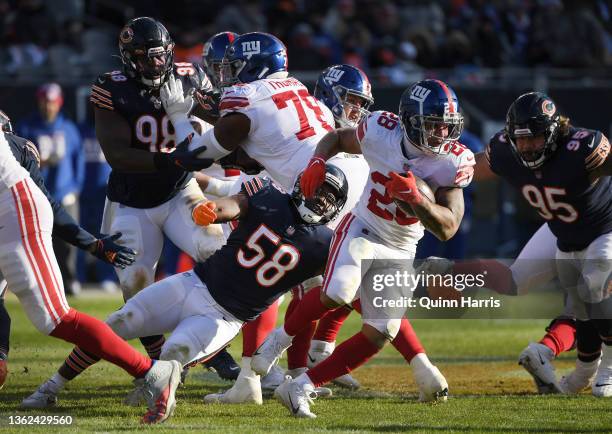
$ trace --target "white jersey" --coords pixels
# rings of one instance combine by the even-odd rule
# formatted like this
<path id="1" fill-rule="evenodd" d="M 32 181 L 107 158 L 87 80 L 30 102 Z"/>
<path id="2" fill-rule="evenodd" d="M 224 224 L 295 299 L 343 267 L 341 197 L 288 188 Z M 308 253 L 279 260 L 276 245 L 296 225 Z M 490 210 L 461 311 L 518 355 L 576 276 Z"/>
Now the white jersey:
<path id="1" fill-rule="evenodd" d="M 0 192 L 7 190 L 25 178 L 29 177 L 28 171 L 19 164 L 12 152 L 9 144 L 5 137 L 5 133 L 0 130 Z"/>
<path id="2" fill-rule="evenodd" d="M 411 144 L 404 141 L 399 119 L 395 114 L 382 111 L 376 111 L 362 121 L 356 131 L 362 152 L 370 168 L 368 181 L 353 213 L 364 221 L 378 236 L 398 249 L 407 250 L 415 250 L 417 242 L 423 235 L 424 227 L 416 218 L 407 216 L 395 204 L 393 200 L 386 192 L 385 184 L 389 179 L 389 172 L 401 173 L 410 171 L 427 182 L 434 192 L 441 187 L 466 187 L 471 182 L 475 161 L 472 152 L 458 142 L 454 143 L 450 153 L 445 155 L 433 155 L 422 151 Z"/>
<path id="3" fill-rule="evenodd" d="M 281 79 L 264 79 L 245 84 L 236 85 L 225 89 L 219 105 L 221 116 L 234 112 L 245 114 L 250 120 L 250 128 L 249 135 L 242 147 L 249 156 L 259 162 L 274 180 L 288 192 L 292 191 L 295 180 L 310 160 L 319 141 L 325 134 L 333 129 L 334 121 L 332 113 L 326 106 L 310 95 L 307 89 L 299 80 L 290 77 Z"/>

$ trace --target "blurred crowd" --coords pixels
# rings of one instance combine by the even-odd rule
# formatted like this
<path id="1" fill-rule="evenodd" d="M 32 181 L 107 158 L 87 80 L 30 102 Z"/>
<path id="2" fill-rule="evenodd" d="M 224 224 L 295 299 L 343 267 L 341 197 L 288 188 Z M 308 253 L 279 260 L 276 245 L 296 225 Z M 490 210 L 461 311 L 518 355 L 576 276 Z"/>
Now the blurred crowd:
<path id="1" fill-rule="evenodd" d="M 267 31 L 281 38 L 287 44 L 291 69 L 295 71 L 318 71 L 331 64 L 345 62 L 361 67 L 376 81 L 403 85 L 424 69 L 441 68 L 454 70 L 457 76 L 469 76 L 484 68 L 549 66 L 555 68 L 601 68 L 612 65 L 612 12 L 609 0 L 334 0 L 230 0 L 222 2 L 207 0 L 139 0 L 133 1 L 99 0 L 0 0 L 0 74 L 50 74 L 60 78 L 97 74 L 117 64 L 111 54 L 116 54 L 116 36 L 123 23 L 134 16 L 147 15 L 160 19 L 167 27 L 177 43 L 177 59 L 184 61 L 200 60 L 203 42 L 217 31 L 230 30 L 240 33 L 251 31 Z"/>

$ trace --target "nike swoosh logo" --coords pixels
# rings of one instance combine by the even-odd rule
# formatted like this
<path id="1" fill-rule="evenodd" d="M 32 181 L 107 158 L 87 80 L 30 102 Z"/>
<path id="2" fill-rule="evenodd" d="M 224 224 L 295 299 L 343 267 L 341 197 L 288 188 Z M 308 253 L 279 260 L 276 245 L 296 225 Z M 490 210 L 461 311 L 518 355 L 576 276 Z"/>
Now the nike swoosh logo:
<path id="1" fill-rule="evenodd" d="M 261 354 L 259 351 L 259 349 L 257 349 L 252 355 L 252 357 L 257 356 Z"/>
<path id="2" fill-rule="evenodd" d="M 608 383 L 599 383 L 595 384 L 595 387 L 601 387 L 608 386 L 612 386 L 612 384 Z"/>
<path id="3" fill-rule="evenodd" d="M 542 365 L 545 365 L 545 360 L 544 362 L 540 354 L 538 352 L 538 356 L 540 361 Z"/>
<path id="4" fill-rule="evenodd" d="M 297 414 L 297 413 L 299 410 L 299 406 L 297 407 L 295 407 L 292 401 L 291 396 L 289 393 L 288 396 L 290 403 L 291 409 L 293 414 Z"/>
<path id="5" fill-rule="evenodd" d="M 316 359 L 315 359 L 308 354 L 308 359 L 313 363 L 315 363 Z"/>

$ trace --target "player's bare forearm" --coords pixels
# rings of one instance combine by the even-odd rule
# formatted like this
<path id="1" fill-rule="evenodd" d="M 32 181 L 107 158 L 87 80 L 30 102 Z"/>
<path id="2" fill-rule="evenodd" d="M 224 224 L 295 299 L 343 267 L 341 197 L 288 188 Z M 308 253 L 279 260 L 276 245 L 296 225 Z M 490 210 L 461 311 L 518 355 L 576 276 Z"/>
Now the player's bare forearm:
<path id="1" fill-rule="evenodd" d="M 248 198 L 242 193 L 240 193 L 235 195 L 219 199 L 214 201 L 216 205 L 214 211 L 217 216 L 214 223 L 222 223 L 236 220 L 245 215 L 248 209 Z"/>
<path id="2" fill-rule="evenodd" d="M 356 132 L 355 128 L 339 128 L 328 133 L 320 140 L 316 148 L 314 155 L 322 157 L 326 159 L 330 158 L 340 152 L 344 152 L 354 154 L 361 154 L 361 148 L 356 136 Z"/>
<path id="3" fill-rule="evenodd" d="M 413 204 L 412 207 L 415 213 L 426 229 L 433 233 L 436 237 L 442 241 L 446 241 L 453 237 L 459 228 L 464 212 L 463 191 L 459 188 L 440 188 L 436 193 L 436 197 L 437 203 L 433 203 L 424 197 L 420 204 Z"/>
<path id="4" fill-rule="evenodd" d="M 498 176 L 491 170 L 490 165 L 486 157 L 485 152 L 480 152 L 475 155 L 474 177 L 473 180 L 476 181 L 486 181 L 495 179 Z"/>
<path id="5" fill-rule="evenodd" d="M 143 150 L 131 148 L 131 128 L 125 119 L 113 112 L 95 108 L 95 125 L 96 135 L 106 159 L 109 164 L 113 169 L 125 172 L 142 173 L 152 173 L 157 171 L 154 162 L 154 154 L 150 152 Z"/>

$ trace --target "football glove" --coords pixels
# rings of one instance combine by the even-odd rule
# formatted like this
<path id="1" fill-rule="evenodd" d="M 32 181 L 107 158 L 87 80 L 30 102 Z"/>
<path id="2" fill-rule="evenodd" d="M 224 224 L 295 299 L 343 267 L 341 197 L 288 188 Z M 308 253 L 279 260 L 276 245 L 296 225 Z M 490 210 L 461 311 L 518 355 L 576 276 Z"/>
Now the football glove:
<path id="1" fill-rule="evenodd" d="M 160 88 L 160 98 L 163 106 L 167 114 L 170 118 L 173 124 L 178 120 L 189 114 L 193 106 L 194 101 L 191 95 L 185 96 L 184 94 L 181 80 L 171 75 L 164 85 Z"/>
<path id="2" fill-rule="evenodd" d="M 92 248 L 90 252 L 99 259 L 116 267 L 123 269 L 127 266 L 130 266 L 135 260 L 136 252 L 130 248 L 114 243 L 123 235 L 119 232 L 112 235 L 106 235 L 102 234 L 101 238 L 92 244 Z"/>
<path id="3" fill-rule="evenodd" d="M 326 170 L 325 161 L 323 157 L 315 155 L 311 159 L 301 176 L 300 183 L 300 187 L 304 196 L 307 198 L 313 197 L 318 188 L 324 183 Z"/>
<path id="4" fill-rule="evenodd" d="M 416 179 L 414 175 L 411 171 L 408 171 L 404 177 L 394 172 L 390 172 L 389 176 L 391 179 L 385 183 L 385 187 L 388 194 L 395 199 L 398 199 L 410 204 L 419 204 L 422 202 L 423 198 L 416 185 Z"/>
<path id="5" fill-rule="evenodd" d="M 194 134 L 190 134 L 187 138 L 177 145 L 173 152 L 169 153 L 156 153 L 154 158 L 156 158 L 156 166 L 160 166 L 158 162 L 161 159 L 167 159 L 170 164 L 175 165 L 186 171 L 198 171 L 210 167 L 215 160 L 203 158 L 198 158 L 198 155 L 206 150 L 206 146 L 202 146 L 189 151 L 189 145 Z"/>
<path id="6" fill-rule="evenodd" d="M 211 201 L 204 201 L 197 204 L 194 208 L 192 212 L 192 218 L 196 225 L 201 226 L 207 226 L 211 224 L 216 220 L 217 216 L 214 210 L 216 207 L 216 203 Z"/>

